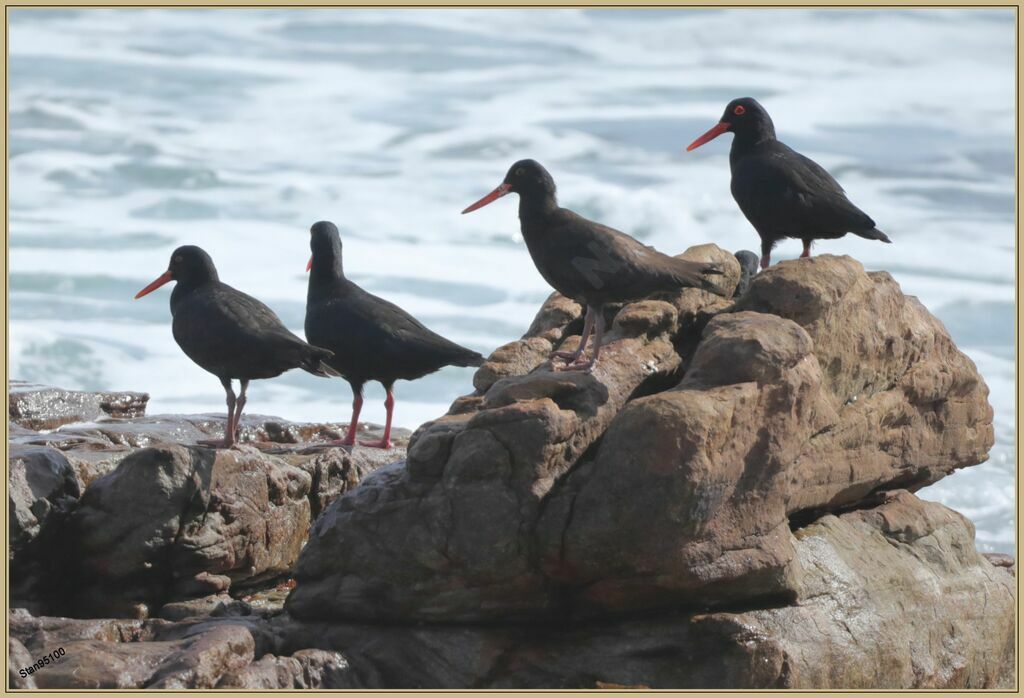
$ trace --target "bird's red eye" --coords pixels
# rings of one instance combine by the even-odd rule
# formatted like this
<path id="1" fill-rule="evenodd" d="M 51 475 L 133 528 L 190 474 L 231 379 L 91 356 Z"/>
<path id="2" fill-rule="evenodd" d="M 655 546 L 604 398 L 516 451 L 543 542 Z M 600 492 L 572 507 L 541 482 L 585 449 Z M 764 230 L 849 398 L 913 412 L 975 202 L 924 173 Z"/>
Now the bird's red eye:
<path id="1" fill-rule="evenodd" d="M 734 108 L 733 113 L 738 116 L 742 116 L 745 112 L 746 110 L 744 106 L 742 105 L 738 105 Z"/>

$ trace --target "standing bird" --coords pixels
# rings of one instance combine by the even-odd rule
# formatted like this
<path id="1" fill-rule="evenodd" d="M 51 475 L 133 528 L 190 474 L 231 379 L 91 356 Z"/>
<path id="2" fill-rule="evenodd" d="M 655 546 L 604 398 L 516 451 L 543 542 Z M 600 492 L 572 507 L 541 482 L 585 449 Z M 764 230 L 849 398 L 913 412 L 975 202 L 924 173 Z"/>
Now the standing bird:
<path id="1" fill-rule="evenodd" d="M 761 269 L 769 267 L 771 251 L 779 239 L 798 238 L 804 242 L 801 257 L 809 257 L 812 240 L 835 239 L 851 233 L 870 240 L 892 241 L 876 227 L 873 220 L 848 200 L 842 188 L 830 174 L 816 163 L 777 140 L 773 123 L 765 109 L 754 98 L 737 98 L 727 105 L 720 122 L 688 146 L 687 151 L 691 151 L 728 131 L 735 133 L 730 152 L 731 191 L 740 209 L 761 237 Z"/>
<path id="2" fill-rule="evenodd" d="M 354 445 L 359 416 L 363 402 L 362 391 L 366 381 L 379 381 L 386 390 L 386 422 L 382 440 L 361 445 L 387 449 L 392 447 L 390 439 L 394 404 L 393 385 L 397 379 L 413 380 L 448 366 L 481 366 L 485 360 L 480 354 L 456 344 L 431 331 L 401 308 L 366 291 L 345 277 L 342 260 L 342 245 L 338 229 L 332 222 L 320 221 L 310 228 L 312 256 L 306 270 L 310 271 L 305 322 L 306 337 L 311 343 L 330 349 L 334 355 L 326 362 L 350 383 L 353 393 L 353 410 L 347 435 L 340 445 Z"/>
<path id="3" fill-rule="evenodd" d="M 218 377 L 226 392 L 227 421 L 223 440 L 205 440 L 200 443 L 228 448 L 235 443 L 241 414 L 246 402 L 246 392 L 250 380 L 275 377 L 293 368 L 300 368 L 318 376 L 337 375 L 324 362 L 331 357 L 331 352 L 308 344 L 287 330 L 276 314 L 260 301 L 221 282 L 211 257 L 200 247 L 187 245 L 174 250 L 167 271 L 135 295 L 136 300 L 173 280 L 177 282 L 170 299 L 173 337 L 186 355 L 202 368 Z M 234 378 L 240 381 L 240 392 L 236 400 L 232 385 Z"/>
<path id="4" fill-rule="evenodd" d="M 702 288 L 725 296 L 705 275 L 722 273 L 715 265 L 683 260 L 665 255 L 621 232 L 582 217 L 572 211 L 557 206 L 555 182 L 545 168 L 534 160 L 526 159 L 513 164 L 501 184 L 489 194 L 465 209 L 463 214 L 476 210 L 511 192 L 519 193 L 519 214 L 522 234 L 532 259 L 543 278 L 560 293 L 587 307 L 579 347 L 573 352 L 555 352 L 551 356 L 567 360 L 566 370 L 591 371 L 598 360 L 605 326 L 603 308 L 604 304 L 639 300 L 658 292 L 690 287 Z M 594 335 L 594 352 L 589 362 L 584 359 L 585 347 L 592 331 Z"/>

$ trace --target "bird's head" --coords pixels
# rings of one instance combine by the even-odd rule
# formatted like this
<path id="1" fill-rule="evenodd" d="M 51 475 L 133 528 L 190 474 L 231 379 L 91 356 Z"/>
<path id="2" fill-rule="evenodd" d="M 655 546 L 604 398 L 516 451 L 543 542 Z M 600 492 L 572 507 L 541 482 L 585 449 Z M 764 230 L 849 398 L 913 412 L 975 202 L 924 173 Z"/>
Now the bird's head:
<path id="1" fill-rule="evenodd" d="M 310 245 L 312 254 L 305 271 L 309 272 L 316 265 L 320 267 L 322 261 L 323 269 L 333 269 L 337 266 L 337 273 L 341 275 L 342 251 L 342 244 L 339 231 L 334 223 L 327 221 L 320 221 L 313 224 L 310 229 Z"/>
<path id="2" fill-rule="evenodd" d="M 167 271 L 136 294 L 135 299 L 143 297 L 172 280 L 187 286 L 195 286 L 211 280 L 217 280 L 218 276 L 213 260 L 207 252 L 198 246 L 186 245 L 178 248 L 172 253 Z"/>
<path id="3" fill-rule="evenodd" d="M 526 159 L 515 162 L 510 168 L 501 184 L 490 193 L 462 211 L 463 214 L 476 210 L 509 193 L 515 192 L 525 197 L 538 198 L 555 197 L 556 188 L 553 178 L 541 164 L 531 159 Z"/>
<path id="4" fill-rule="evenodd" d="M 764 135 L 770 134 L 774 138 L 774 127 L 770 117 L 765 109 L 755 99 L 748 97 L 733 99 L 726 107 L 719 122 L 687 147 L 687 151 L 691 151 L 712 140 L 725 132 L 733 132 L 739 138 L 751 138 L 755 140 Z"/>

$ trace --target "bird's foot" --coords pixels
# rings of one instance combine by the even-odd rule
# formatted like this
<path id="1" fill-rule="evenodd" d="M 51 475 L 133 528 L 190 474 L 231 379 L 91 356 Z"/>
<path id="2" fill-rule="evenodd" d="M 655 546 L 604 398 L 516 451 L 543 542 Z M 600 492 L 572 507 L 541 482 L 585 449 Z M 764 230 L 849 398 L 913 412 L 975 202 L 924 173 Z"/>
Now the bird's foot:
<path id="1" fill-rule="evenodd" d="M 763 270 L 767 269 L 770 264 L 770 256 L 766 255 L 763 255 L 760 260 L 760 269 Z"/>
<path id="2" fill-rule="evenodd" d="M 363 446 L 375 448 L 386 449 L 390 449 L 394 447 L 390 439 L 382 439 L 377 441 L 360 441 L 359 444 Z"/>
<path id="3" fill-rule="evenodd" d="M 581 356 L 580 358 L 573 362 L 568 364 L 561 369 L 565 371 L 581 371 L 585 373 L 591 373 L 596 363 L 596 357 L 588 360 Z"/>

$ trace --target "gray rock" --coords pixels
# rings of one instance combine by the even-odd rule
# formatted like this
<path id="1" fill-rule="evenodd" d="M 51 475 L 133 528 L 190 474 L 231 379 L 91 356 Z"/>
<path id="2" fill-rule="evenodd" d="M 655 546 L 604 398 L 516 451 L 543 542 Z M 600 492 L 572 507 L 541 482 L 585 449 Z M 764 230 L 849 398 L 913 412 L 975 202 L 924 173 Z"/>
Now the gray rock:
<path id="1" fill-rule="evenodd" d="M 38 536 L 41 528 L 56 508 L 69 509 L 71 505 L 82 494 L 72 466 L 61 452 L 47 447 L 29 447 L 13 445 L 9 451 L 8 486 L 9 528 L 9 559 Z"/>
<path id="2" fill-rule="evenodd" d="M 33 689 L 37 688 L 33 674 L 27 673 L 27 669 L 35 662 L 20 640 L 11 636 L 8 641 L 8 687 L 19 689 Z M 22 676 L 21 671 L 26 671 L 26 675 Z"/>
<path id="3" fill-rule="evenodd" d="M 9 388 L 9 417 L 11 421 L 32 430 L 51 429 L 74 422 L 92 421 L 102 417 L 115 417 L 122 418 L 143 416 L 149 398 L 149 394 L 132 392 L 94 392 L 72 391 L 19 381 L 11 381 Z"/>

